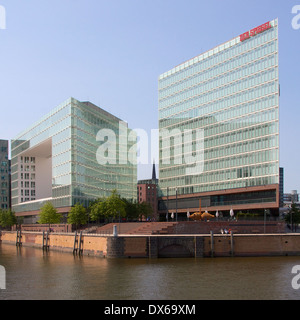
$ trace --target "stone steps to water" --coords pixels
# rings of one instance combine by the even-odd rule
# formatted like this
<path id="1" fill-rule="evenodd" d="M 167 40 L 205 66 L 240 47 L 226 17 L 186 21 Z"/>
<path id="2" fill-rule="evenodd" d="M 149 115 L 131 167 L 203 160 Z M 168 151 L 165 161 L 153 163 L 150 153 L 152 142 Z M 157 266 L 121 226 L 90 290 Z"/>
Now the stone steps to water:
<path id="1" fill-rule="evenodd" d="M 119 234 L 141 235 L 164 234 L 168 234 L 170 233 L 170 229 L 177 223 L 175 222 L 138 222 L 136 223 L 111 223 L 101 227 L 98 227 L 95 231 L 95 233 L 107 233 L 112 234 L 113 232 L 113 226 L 116 225 Z"/>

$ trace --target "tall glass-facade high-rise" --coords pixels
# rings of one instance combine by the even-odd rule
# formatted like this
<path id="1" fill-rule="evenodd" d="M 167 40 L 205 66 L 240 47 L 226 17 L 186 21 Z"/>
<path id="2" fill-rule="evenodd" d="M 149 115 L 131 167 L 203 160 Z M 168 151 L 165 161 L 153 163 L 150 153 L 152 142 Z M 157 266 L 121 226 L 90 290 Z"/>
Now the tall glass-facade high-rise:
<path id="1" fill-rule="evenodd" d="M 129 199 L 136 199 L 137 171 L 136 163 L 132 161 L 114 162 L 107 156 L 108 150 L 103 149 L 99 156 L 99 147 L 103 146 L 105 139 L 99 140 L 98 133 L 103 129 L 115 134 L 115 144 L 111 144 L 110 154 L 114 154 L 117 161 L 120 155 L 130 155 L 134 160 L 134 142 L 123 140 L 130 131 L 125 123 L 118 118 L 89 102 L 80 102 L 74 98 L 70 98 L 53 110 L 39 121 L 12 140 L 11 146 L 12 166 L 12 208 L 19 215 L 34 215 L 46 201 L 49 201 L 62 212 L 68 212 L 71 206 L 78 202 L 88 206 L 90 200 L 110 195 L 115 188 L 120 196 Z M 120 138 L 120 128 L 125 136 Z M 102 154 L 104 161 L 98 161 Z"/>
<path id="2" fill-rule="evenodd" d="M 206 193 L 207 208 L 217 209 L 240 204 L 255 203 L 270 203 L 269 208 L 276 207 L 278 203 L 277 191 L 279 182 L 279 91 L 278 68 L 278 21 L 275 19 L 249 31 L 206 52 L 160 75 L 159 80 L 159 105 L 160 155 L 159 178 L 163 199 L 168 195 L 173 197 L 177 191 L 178 195 L 185 195 L 186 204 L 181 203 L 181 211 L 198 206 L 191 200 L 189 204 L 187 195 L 197 194 L 197 196 Z M 190 154 L 190 159 L 196 159 L 200 148 L 203 150 L 199 155 L 198 171 L 193 169 L 198 163 L 185 161 Z M 166 208 L 162 200 L 160 206 L 161 212 Z M 233 195 L 226 198 L 222 190 Z M 186 130 L 193 131 L 190 135 L 183 135 Z M 240 188 L 244 188 L 242 194 L 238 195 Z M 245 190 L 252 190 L 251 194 Z M 197 139 L 197 130 L 200 134 Z M 258 185 L 264 188 L 257 189 Z M 194 174 L 188 174 L 189 170 Z"/>

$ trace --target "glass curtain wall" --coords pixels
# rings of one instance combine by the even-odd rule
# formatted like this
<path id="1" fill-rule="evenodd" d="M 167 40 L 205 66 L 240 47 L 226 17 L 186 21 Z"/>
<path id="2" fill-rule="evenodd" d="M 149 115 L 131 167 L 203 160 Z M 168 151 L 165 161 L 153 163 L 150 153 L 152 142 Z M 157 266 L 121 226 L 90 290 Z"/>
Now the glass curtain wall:
<path id="1" fill-rule="evenodd" d="M 45 201 L 51 201 L 55 207 L 66 207 L 71 206 L 78 202 L 87 206 L 90 200 L 110 195 L 115 188 L 120 196 L 129 199 L 136 199 L 137 171 L 136 163 L 129 161 L 123 164 L 99 164 L 96 156 L 100 143 L 96 138 L 98 131 L 104 128 L 108 128 L 115 132 L 117 143 L 116 148 L 117 156 L 119 151 L 131 153 L 133 158 L 135 141 L 127 143 L 123 146 L 119 141 L 119 124 L 121 120 L 89 102 L 80 102 L 74 98 L 70 98 L 55 109 L 12 141 L 12 201 L 13 209 L 17 212 L 39 210 Z M 34 168 L 35 172 L 25 172 L 23 163 L 25 158 L 34 159 Z M 31 192 L 35 197 L 30 199 L 21 196 L 27 194 L 26 185 L 35 186 L 37 192 Z M 126 126 L 127 134 L 131 130 Z"/>
<path id="2" fill-rule="evenodd" d="M 244 41 L 237 37 L 174 68 L 159 77 L 159 128 L 161 133 L 166 131 L 170 133 L 168 138 L 161 134 L 160 139 L 160 168 L 159 175 L 162 192 L 165 197 L 169 186 L 169 195 L 174 195 L 177 187 L 179 194 L 184 194 L 279 183 L 279 93 L 278 70 L 278 20 L 270 21 L 271 28 Z M 194 134 L 188 139 L 176 139 L 187 129 L 194 131 L 200 129 L 204 132 L 203 153 L 204 165 L 201 173 L 193 175 L 186 175 L 186 168 L 192 166 L 183 161 L 187 154 L 196 155 L 198 145 Z M 171 144 L 165 143 L 164 139 L 169 139 L 171 135 Z"/>

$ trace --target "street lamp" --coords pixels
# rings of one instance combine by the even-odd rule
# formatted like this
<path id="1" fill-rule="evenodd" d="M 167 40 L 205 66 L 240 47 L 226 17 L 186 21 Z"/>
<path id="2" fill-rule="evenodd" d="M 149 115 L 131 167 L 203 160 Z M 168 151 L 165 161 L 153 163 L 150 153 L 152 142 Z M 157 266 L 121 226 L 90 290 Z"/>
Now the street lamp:
<path id="1" fill-rule="evenodd" d="M 264 209 L 264 233 L 266 233 L 266 209 Z"/>
<path id="2" fill-rule="evenodd" d="M 167 213 L 166 215 L 167 219 L 167 223 L 168 221 L 168 203 L 169 197 L 168 199 L 169 191 L 169 187 L 167 187 Z"/>
<path id="3" fill-rule="evenodd" d="M 177 186 L 176 188 L 176 223 L 177 221 Z"/>
<path id="4" fill-rule="evenodd" d="M 266 225 L 267 215 L 271 214 L 270 213 L 270 210 L 268 209 L 264 209 L 264 233 L 266 233 Z"/>
<path id="5" fill-rule="evenodd" d="M 293 214 L 291 206 L 289 211 L 290 215 L 290 220 L 291 228 L 291 232 L 293 232 Z"/>

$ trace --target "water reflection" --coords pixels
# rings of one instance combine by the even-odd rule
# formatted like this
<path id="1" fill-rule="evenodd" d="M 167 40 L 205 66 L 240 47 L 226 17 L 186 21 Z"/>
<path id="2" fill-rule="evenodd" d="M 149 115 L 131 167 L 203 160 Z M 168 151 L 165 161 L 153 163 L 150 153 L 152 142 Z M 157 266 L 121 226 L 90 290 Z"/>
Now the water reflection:
<path id="1" fill-rule="evenodd" d="M 114 300 L 165 299 L 183 300 L 220 299 L 300 299 L 300 290 L 293 289 L 291 285 L 292 275 L 291 270 L 294 265 L 300 264 L 300 257 L 236 258 L 172 259 L 106 259 L 86 256 L 78 257 L 71 254 L 52 251 L 46 253 L 39 249 L 24 247 L 18 250 L 15 246 L 1 244 L 0 249 L 0 264 L 6 268 L 6 290 L 0 290 L 0 299 L 63 299 L 67 300 L 86 299 L 110 299 Z"/>

